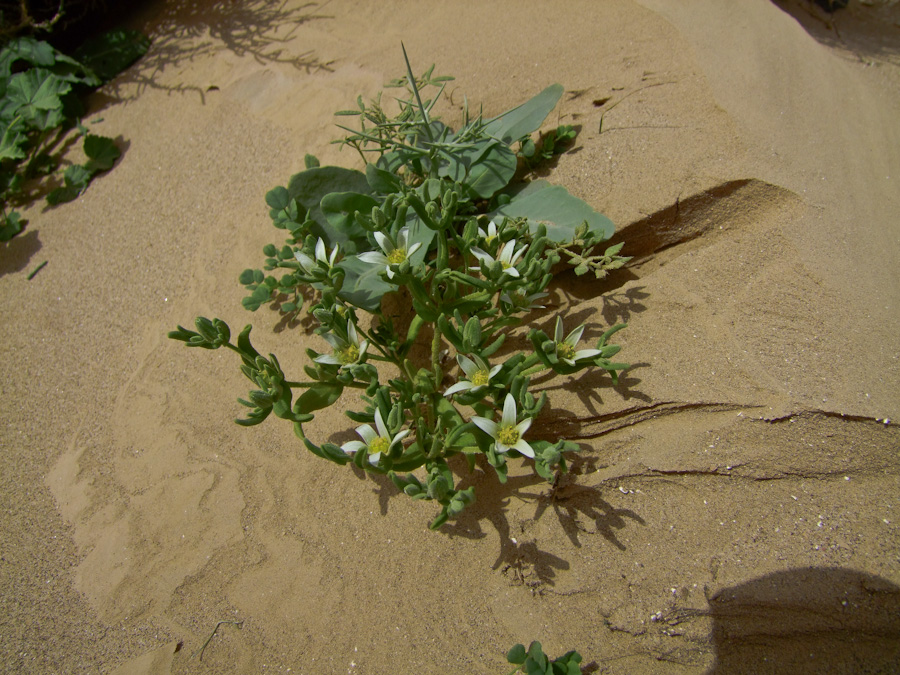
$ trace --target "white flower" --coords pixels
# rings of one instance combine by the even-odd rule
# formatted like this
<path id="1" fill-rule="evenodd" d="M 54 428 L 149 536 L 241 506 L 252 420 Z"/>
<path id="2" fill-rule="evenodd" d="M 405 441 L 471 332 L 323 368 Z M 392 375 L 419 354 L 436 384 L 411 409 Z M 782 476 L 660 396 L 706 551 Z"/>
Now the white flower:
<path id="1" fill-rule="evenodd" d="M 536 301 L 541 300 L 549 295 L 545 292 L 541 292 L 530 294 L 526 294 L 520 290 L 512 293 L 505 292 L 501 294 L 500 299 L 504 302 L 511 306 L 513 310 L 527 311 L 535 309 L 545 309 L 544 305 L 536 304 Z"/>
<path id="2" fill-rule="evenodd" d="M 513 238 L 503 246 L 496 259 L 486 252 L 476 246 L 471 249 L 471 253 L 480 261 L 488 266 L 492 265 L 496 260 L 500 262 L 504 274 L 517 278 L 520 276 L 519 272 L 515 267 L 516 262 L 527 249 L 527 244 L 516 251 L 515 248 L 516 242 Z M 471 269 L 480 269 L 476 267 Z"/>
<path id="3" fill-rule="evenodd" d="M 478 230 L 478 235 L 484 240 L 485 244 L 490 245 L 495 240 L 498 235 L 497 225 L 496 220 L 493 220 L 489 223 L 487 231 L 479 227 Z"/>
<path id="4" fill-rule="evenodd" d="M 476 391 L 487 385 L 492 377 L 501 369 L 500 364 L 489 369 L 487 364 L 477 355 L 473 355 L 474 361 L 461 354 L 456 356 L 460 367 L 466 375 L 467 380 L 461 380 L 447 389 L 444 396 L 448 396 L 461 391 Z"/>
<path id="5" fill-rule="evenodd" d="M 409 429 L 398 432 L 394 437 L 390 435 L 384 422 L 380 409 L 376 409 L 375 416 L 375 421 L 377 432 L 369 425 L 363 425 L 357 428 L 357 432 L 364 441 L 350 441 L 341 446 L 341 450 L 350 455 L 362 450 L 366 451 L 369 455 L 368 459 L 371 464 L 376 465 L 383 453 L 387 453 L 409 433 Z"/>
<path id="6" fill-rule="evenodd" d="M 585 327 L 583 324 L 574 330 L 563 340 L 563 327 L 561 317 L 557 317 L 554 340 L 556 345 L 556 353 L 563 361 L 570 365 L 576 365 L 576 362 L 582 359 L 592 358 L 602 353 L 600 350 L 594 349 L 576 350 L 576 346 L 581 337 Z"/>
<path id="7" fill-rule="evenodd" d="M 407 249 L 407 243 L 409 232 L 409 227 L 403 227 L 398 232 L 395 246 L 387 235 L 380 232 L 375 232 L 374 237 L 384 253 L 380 253 L 376 251 L 364 252 L 358 255 L 359 259 L 367 263 L 384 265 L 388 278 L 393 278 L 394 273 L 391 267 L 405 261 L 423 245 L 419 241 Z"/>
<path id="8" fill-rule="evenodd" d="M 315 253 L 316 259 L 314 260 L 310 257 L 301 251 L 295 251 L 295 257 L 305 272 L 310 273 L 317 267 L 317 261 L 323 263 L 328 267 L 333 267 L 334 263 L 339 251 L 339 247 L 337 244 L 331 253 L 328 257 L 323 239 L 319 238 L 315 247 Z"/>
<path id="9" fill-rule="evenodd" d="M 348 320 L 348 327 L 347 331 L 349 342 L 331 333 L 327 333 L 322 336 L 333 347 L 333 353 L 329 355 L 320 355 L 313 360 L 320 363 L 344 366 L 352 365 L 359 362 L 364 356 L 368 346 L 368 340 L 363 340 L 361 344 L 353 322 Z"/>
<path id="10" fill-rule="evenodd" d="M 471 421 L 494 439 L 496 452 L 505 453 L 512 449 L 516 450 L 527 457 L 534 458 L 535 454 L 533 449 L 521 436 L 530 428 L 532 421 L 529 417 L 516 425 L 517 413 L 515 401 L 511 394 L 507 394 L 504 404 L 501 420 L 499 424 L 486 418 L 475 416 Z"/>

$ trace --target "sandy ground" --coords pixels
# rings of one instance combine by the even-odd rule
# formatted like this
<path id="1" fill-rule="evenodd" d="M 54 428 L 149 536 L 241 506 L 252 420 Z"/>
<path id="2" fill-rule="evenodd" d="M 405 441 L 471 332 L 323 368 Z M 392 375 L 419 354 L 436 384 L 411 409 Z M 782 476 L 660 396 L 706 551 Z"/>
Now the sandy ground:
<path id="1" fill-rule="evenodd" d="M 28 230 L 0 251 L 3 421 L 0 460 L 0 668 L 9 673 L 121 673 L 498 674 L 513 643 L 540 639 L 551 655 L 578 648 L 589 673 L 884 673 L 900 671 L 900 192 L 900 15 L 896 3 L 852 4 L 833 19 L 804 2 L 617 0 L 455 2 L 334 0 L 321 4 L 195 0 L 150 6 L 133 23 L 155 37 L 149 55 L 92 99 L 96 130 L 122 139 L 123 158 L 76 202 L 51 210 L 30 208 Z M 456 76 L 446 114 L 458 114 L 464 95 L 496 114 L 558 81 L 567 91 L 551 123 L 578 124 L 578 144 L 548 176 L 611 217 L 634 262 L 603 285 L 561 275 L 548 308 L 532 322 L 549 329 L 557 312 L 588 322 L 590 336 L 624 319 L 622 358 L 634 365 L 618 386 L 594 377 L 542 382 L 552 401 L 533 432 L 582 444 L 574 472 L 555 493 L 520 465 L 505 487 L 480 470 L 460 477 L 477 488 L 479 503 L 439 533 L 426 531 L 435 508 L 397 495 L 392 486 L 308 455 L 283 422 L 246 430 L 231 423 L 247 385 L 230 354 L 189 350 L 164 335 L 198 315 L 219 316 L 238 328 L 252 320 L 259 351 L 277 352 L 288 374 L 299 372 L 316 336 L 280 325 L 276 312 L 242 310 L 239 271 L 261 265 L 261 246 L 281 237 L 269 224 L 263 194 L 301 169 L 307 151 L 328 163 L 358 167 L 356 156 L 335 146 L 332 114 L 402 73 L 401 39 L 416 64 Z M 335 406 L 312 425 L 319 439 L 347 440 L 354 426 Z M 44 259 L 50 262 L 31 282 L 25 276 Z"/>

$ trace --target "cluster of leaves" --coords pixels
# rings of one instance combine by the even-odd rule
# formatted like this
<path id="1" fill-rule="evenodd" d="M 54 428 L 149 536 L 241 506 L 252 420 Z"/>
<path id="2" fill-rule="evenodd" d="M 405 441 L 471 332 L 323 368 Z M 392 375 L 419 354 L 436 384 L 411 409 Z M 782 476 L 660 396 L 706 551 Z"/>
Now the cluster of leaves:
<path id="1" fill-rule="evenodd" d="M 229 327 L 219 319 L 197 318 L 195 331 L 180 327 L 168 337 L 205 349 L 229 348 L 242 358 L 242 372 L 257 388 L 239 402 L 251 410 L 239 424 L 256 425 L 272 414 L 293 423 L 295 433 L 312 453 L 338 464 L 352 463 L 367 471 L 388 475 L 397 487 L 412 498 L 437 502 L 442 509 L 431 525 L 435 529 L 475 501 L 474 488 L 458 489 L 447 460 L 457 454 L 465 457 L 471 469 L 481 456 L 505 482 L 508 455 L 533 459 L 536 472 L 550 481 L 567 468 L 564 453 L 578 449 L 569 441 L 526 440 L 524 436 L 547 401 L 528 392 L 533 375 L 549 371 L 566 375 L 597 367 L 615 379 L 628 365 L 610 361 L 620 348 L 607 342 L 622 324 L 605 331 L 590 349 L 577 349 L 584 325 L 566 333 L 560 316 L 552 336 L 533 328 L 527 334 L 535 351 L 498 357 L 508 334 L 539 304 L 563 255 L 582 255 L 581 266 L 596 272 L 620 266 L 626 259 L 607 249 L 605 258 L 590 255 L 590 249 L 613 234 L 613 223 L 564 189 L 543 181 L 515 184 L 519 157 L 512 147 L 538 130 L 563 93 L 560 85 L 552 85 L 526 103 L 488 120 L 465 112 L 461 129 L 454 131 L 434 116 L 434 106 L 449 78 L 432 76 L 433 68 L 417 79 L 407 64 L 407 77 L 392 83 L 407 90 L 393 101 L 399 112 L 389 116 L 379 98 L 340 115 L 358 117 L 360 124 L 341 142 L 355 149 L 366 162 L 365 172 L 328 166 L 307 155 L 305 170 L 265 195 L 273 225 L 289 234 L 283 246 L 267 245 L 265 270 L 284 270 L 282 278 L 246 269 L 240 279 L 250 292 L 243 305 L 253 311 L 266 302 L 279 302 L 282 312 L 297 313 L 305 303 L 330 351 L 307 350 L 306 381 L 288 381 L 274 355 L 262 356 L 251 345 L 248 325 L 233 344 Z M 339 445 L 311 441 L 304 428 L 317 411 L 335 403 L 347 389 L 357 389 L 365 409 L 345 413 L 359 424 L 360 440 Z M 445 345 L 461 370 L 456 383 L 447 388 Z M 388 295 L 407 302 L 414 314 L 391 313 L 383 302 Z M 415 349 L 421 339 L 430 345 L 430 358 Z M 391 363 L 393 375 L 385 378 L 377 366 Z"/>
<path id="2" fill-rule="evenodd" d="M 578 652 L 573 650 L 552 661 L 544 653 L 540 642 L 533 640 L 527 651 L 522 644 L 517 644 L 508 652 L 507 657 L 508 662 L 517 666 L 509 675 L 520 673 L 524 675 L 581 675 L 580 665 L 582 658 Z"/>
<path id="3" fill-rule="evenodd" d="M 68 132 L 74 128 L 83 139 L 85 163 L 69 165 L 62 176 L 62 184 L 50 191 L 46 198 L 50 206 L 72 200 L 82 193 L 95 175 L 111 168 L 121 154 L 113 139 L 89 133 L 79 120 L 84 113 L 81 97 L 110 79 L 145 53 L 150 42 L 137 31 L 116 30 L 86 43 L 72 56 L 65 55 L 46 42 L 26 36 L 12 40 L 0 50 L 0 198 L 0 240 L 7 240 L 21 231 L 23 224 L 20 213 L 7 206 L 29 201 L 28 185 L 30 181 L 51 175 L 59 169 L 58 151 Z"/>
<path id="4" fill-rule="evenodd" d="M 566 151 L 574 142 L 577 136 L 577 130 L 572 125 L 560 125 L 555 130 L 551 130 L 542 136 L 537 143 L 529 136 L 521 139 L 518 153 L 528 167 L 533 169 L 551 160 L 556 156 Z"/>

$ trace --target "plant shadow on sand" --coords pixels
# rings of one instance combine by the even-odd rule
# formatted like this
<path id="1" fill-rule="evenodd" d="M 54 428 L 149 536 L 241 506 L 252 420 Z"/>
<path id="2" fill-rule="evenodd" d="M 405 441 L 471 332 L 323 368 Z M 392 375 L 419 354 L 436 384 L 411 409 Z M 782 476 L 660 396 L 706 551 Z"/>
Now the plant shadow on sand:
<path id="1" fill-rule="evenodd" d="M 290 8 L 286 2 L 270 2 L 266 0 L 235 2 L 224 0 L 211 4 L 202 0 L 186 0 L 176 3 L 166 3 L 156 9 L 155 13 L 144 13 L 138 7 L 126 22 L 151 37 L 151 45 L 147 54 L 129 69 L 92 96 L 92 111 L 96 112 L 112 104 L 136 99 L 148 88 L 179 92 L 196 92 L 203 101 L 207 92 L 216 89 L 212 84 L 206 88 L 188 84 L 164 85 L 159 83 L 159 75 L 175 66 L 184 67 L 223 52 L 230 52 L 239 57 L 250 56 L 260 64 L 276 63 L 285 64 L 307 73 L 331 70 L 330 63 L 322 62 L 312 50 L 296 55 L 288 48 L 298 27 L 314 20 L 332 18 L 320 12 L 322 4 L 312 2 Z"/>
<path id="2" fill-rule="evenodd" d="M 645 520 L 633 510 L 616 508 L 604 499 L 598 489 L 575 484 L 575 476 L 596 470 L 594 458 L 578 455 L 571 460 L 569 474 L 561 476 L 555 484 L 548 483 L 536 475 L 510 476 L 505 484 L 498 483 L 491 467 L 479 456 L 475 472 L 470 472 L 464 459 L 455 456 L 449 463 L 459 479 L 460 490 L 475 485 L 478 500 L 457 518 L 440 527 L 438 533 L 452 537 L 456 536 L 474 540 L 488 537 L 484 522 L 490 523 L 500 537 L 500 549 L 491 569 L 499 569 L 524 584 L 526 574 L 537 578 L 529 586 L 553 585 L 557 573 L 571 569 L 568 561 L 549 551 L 541 549 L 534 541 L 518 541 L 515 526 L 507 515 L 512 499 L 536 505 L 532 521 L 537 522 L 551 509 L 561 528 L 574 547 L 581 548 L 583 534 L 600 535 L 620 551 L 627 551 L 626 546 L 618 539 L 617 532 L 632 523 L 646 526 Z M 390 499 L 404 497 L 387 476 L 367 473 L 352 465 L 353 471 L 359 479 L 372 481 L 377 486 L 373 491 L 378 497 L 381 515 L 387 515 Z M 593 522 L 593 531 L 585 529 L 584 520 Z"/>

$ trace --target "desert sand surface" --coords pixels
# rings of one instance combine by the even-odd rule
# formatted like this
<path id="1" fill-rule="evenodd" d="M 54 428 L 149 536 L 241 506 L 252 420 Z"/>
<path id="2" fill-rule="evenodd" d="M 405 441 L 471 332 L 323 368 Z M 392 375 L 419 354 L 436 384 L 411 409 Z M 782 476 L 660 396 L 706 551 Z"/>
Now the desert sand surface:
<path id="1" fill-rule="evenodd" d="M 0 251 L 3 422 L 0 463 L 0 669 L 9 673 L 111 673 L 500 674 L 511 645 L 538 639 L 552 656 L 577 648 L 587 673 L 900 673 L 900 74 L 900 5 L 856 1 L 832 16 L 802 0 L 708 0 L 284 1 L 175 0 L 148 5 L 130 21 L 154 39 L 148 55 L 90 99 L 92 129 L 121 140 L 122 159 L 70 205 L 29 208 L 27 229 Z M 531 324 L 551 331 L 557 313 L 588 324 L 589 338 L 624 320 L 619 358 L 632 364 L 618 386 L 595 376 L 542 381 L 551 401 L 533 428 L 534 437 L 574 439 L 581 447 L 572 471 L 554 492 L 520 460 L 505 486 L 481 469 L 458 476 L 477 487 L 478 503 L 436 533 L 426 528 L 437 509 L 399 494 L 392 484 L 311 456 L 279 419 L 247 430 L 232 423 L 248 385 L 231 353 L 186 349 L 165 334 L 201 315 L 225 319 L 235 330 L 252 321 L 256 348 L 277 354 L 287 374 L 298 373 L 321 339 L 266 308 L 252 315 L 241 307 L 240 271 L 262 265 L 261 247 L 284 237 L 270 225 L 264 194 L 302 169 L 306 152 L 326 163 L 362 169 L 356 154 L 329 143 L 340 136 L 333 115 L 403 74 L 402 40 L 416 69 L 456 76 L 442 113 L 451 124 L 460 117 L 464 98 L 495 115 L 558 81 L 567 91 L 546 125 L 577 124 L 578 143 L 545 175 L 611 218 L 632 262 L 602 283 L 561 273 Z M 338 403 L 309 426 L 315 440 L 349 441 L 355 427 Z"/>

